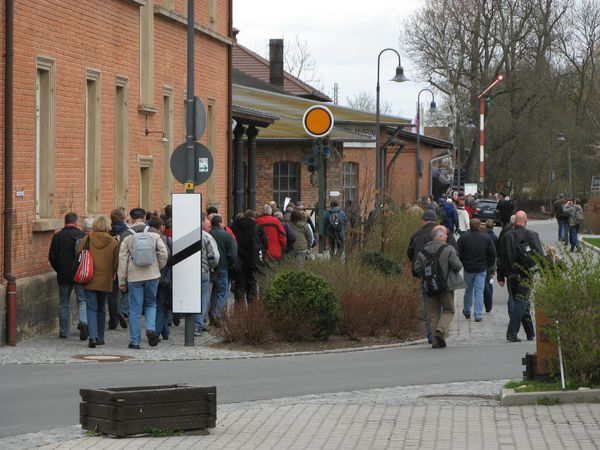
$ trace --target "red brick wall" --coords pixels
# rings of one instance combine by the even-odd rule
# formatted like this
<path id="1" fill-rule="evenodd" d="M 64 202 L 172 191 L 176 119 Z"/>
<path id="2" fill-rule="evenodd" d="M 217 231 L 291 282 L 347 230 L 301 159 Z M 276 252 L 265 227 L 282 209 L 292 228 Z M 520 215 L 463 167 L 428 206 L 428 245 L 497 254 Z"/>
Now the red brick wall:
<path id="1" fill-rule="evenodd" d="M 35 215 L 35 98 L 36 56 L 43 55 L 55 59 L 55 187 L 54 218 L 60 218 L 70 209 L 82 214 L 84 206 L 84 113 L 86 68 L 101 70 L 100 177 L 101 181 L 100 212 L 107 215 L 115 205 L 114 176 L 114 101 L 116 75 L 128 76 L 129 207 L 137 206 L 139 197 L 139 171 L 138 155 L 153 155 L 153 208 L 161 208 L 162 168 L 162 146 L 156 134 L 144 136 L 145 116 L 139 113 L 139 4 L 124 0 L 82 0 L 78 2 L 23 0 L 15 3 L 15 28 L 14 189 L 25 190 L 25 198 L 15 198 L 15 211 L 13 272 L 20 278 L 51 271 L 47 261 L 47 251 L 53 232 L 32 232 Z M 216 111 L 215 194 L 222 206 L 226 205 L 227 127 L 228 118 L 227 91 L 227 45 L 197 32 L 196 37 L 196 93 L 206 105 L 208 96 L 216 98 Z M 173 88 L 174 114 L 174 147 L 183 141 L 183 101 L 186 79 L 186 27 L 182 24 L 155 14 L 155 66 L 154 103 L 161 110 L 148 118 L 148 129 L 162 130 L 162 94 L 164 84 Z M 226 35 L 228 19 L 228 0 L 218 0 L 218 31 Z M 206 4 L 196 0 L 196 18 L 203 25 L 207 25 Z M 183 9 L 183 1 L 177 1 L 175 7 Z M 175 191 L 182 191 L 181 185 L 176 185 Z"/>
<path id="2" fill-rule="evenodd" d="M 5 82 L 4 78 L 5 74 L 5 59 L 4 55 L 5 49 L 5 30 L 4 26 L 5 20 L 5 6 L 2 0 L 0 10 L 0 24 L 2 24 L 2 28 L 0 31 L 0 48 L 3 55 L 0 59 L 0 140 L 0 181 L 0 204 L 2 207 L 2 213 L 4 213 L 4 154 L 5 150 L 4 133 L 5 120 L 4 119 L 4 107 L 5 101 L 4 96 Z M 0 274 L 4 274 L 3 257 L 0 256 Z M 4 231 L 3 227 L 4 221 L 0 219 L 0 236 L 3 236 Z"/>

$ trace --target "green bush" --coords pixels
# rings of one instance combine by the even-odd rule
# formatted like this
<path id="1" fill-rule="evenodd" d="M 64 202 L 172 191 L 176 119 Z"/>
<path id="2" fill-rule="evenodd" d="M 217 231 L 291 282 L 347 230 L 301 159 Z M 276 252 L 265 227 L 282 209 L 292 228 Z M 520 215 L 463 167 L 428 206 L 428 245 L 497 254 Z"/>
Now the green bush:
<path id="1" fill-rule="evenodd" d="M 596 261 L 589 250 L 582 250 L 576 258 L 569 256 L 564 268 L 552 267 L 543 267 L 533 283 L 535 306 L 547 315 L 549 322 L 543 329 L 552 341 L 556 342 L 560 339 L 565 367 L 566 377 L 573 382 L 588 386 L 600 383 L 600 262 Z"/>
<path id="2" fill-rule="evenodd" d="M 306 270 L 296 269 L 287 269 L 277 274 L 272 280 L 272 284 L 266 290 L 263 300 L 264 307 L 273 324 L 274 331 L 289 340 L 297 340 L 309 337 L 307 333 L 318 338 L 325 339 L 335 332 L 338 323 L 340 319 L 340 308 L 331 285 L 321 276 Z"/>
<path id="3" fill-rule="evenodd" d="M 379 252 L 366 252 L 360 255 L 360 260 L 361 264 L 369 266 L 386 275 L 398 275 L 402 274 L 402 266 L 396 261 L 390 257 L 383 253 Z"/>

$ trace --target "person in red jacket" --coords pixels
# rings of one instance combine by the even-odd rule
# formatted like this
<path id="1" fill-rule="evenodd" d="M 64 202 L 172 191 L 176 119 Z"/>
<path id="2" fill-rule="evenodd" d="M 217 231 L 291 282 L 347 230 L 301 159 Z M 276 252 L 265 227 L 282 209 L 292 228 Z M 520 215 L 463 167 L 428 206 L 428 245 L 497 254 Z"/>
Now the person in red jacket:
<path id="1" fill-rule="evenodd" d="M 285 230 L 279 220 L 272 215 L 272 207 L 268 204 L 263 206 L 263 214 L 256 219 L 256 222 L 262 226 L 268 241 L 267 255 L 274 260 L 281 260 L 283 255 L 283 250 L 285 249 L 287 240 Z"/>

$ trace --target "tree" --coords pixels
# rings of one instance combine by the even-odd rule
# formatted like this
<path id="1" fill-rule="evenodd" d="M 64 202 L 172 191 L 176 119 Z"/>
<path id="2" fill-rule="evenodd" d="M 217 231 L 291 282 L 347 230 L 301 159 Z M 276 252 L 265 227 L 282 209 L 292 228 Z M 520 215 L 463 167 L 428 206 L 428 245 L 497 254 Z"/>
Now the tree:
<path id="1" fill-rule="evenodd" d="M 368 93 L 365 91 L 360 91 L 359 93 L 346 98 L 347 105 L 352 108 L 360 111 L 371 112 L 376 112 L 376 99 L 373 95 Z M 386 114 L 391 112 L 391 104 L 385 100 L 382 104 L 380 101 L 380 113 Z"/>

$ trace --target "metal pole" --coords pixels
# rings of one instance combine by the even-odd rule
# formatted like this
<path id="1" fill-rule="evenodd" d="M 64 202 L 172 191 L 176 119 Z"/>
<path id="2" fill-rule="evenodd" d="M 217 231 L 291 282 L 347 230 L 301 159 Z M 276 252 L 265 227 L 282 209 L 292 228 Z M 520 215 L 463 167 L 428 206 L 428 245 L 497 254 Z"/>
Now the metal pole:
<path id="1" fill-rule="evenodd" d="M 375 149 L 376 155 L 376 181 L 375 179 L 376 192 L 375 211 L 377 212 L 381 206 L 382 186 L 382 166 L 381 162 L 382 158 L 380 147 L 380 84 L 379 80 L 380 70 L 380 60 L 381 52 L 378 57 L 377 70 L 376 101 L 376 128 L 375 132 L 376 144 Z"/>
<path id="2" fill-rule="evenodd" d="M 187 93 L 186 116 L 186 140 L 187 180 L 185 184 L 186 193 L 194 193 L 195 168 L 194 143 L 194 123 L 195 119 L 194 108 L 194 40 L 194 27 L 195 23 L 194 16 L 194 0 L 188 0 L 187 42 Z M 184 346 L 194 346 L 194 326 L 195 314 L 186 314 L 185 321 L 185 327 Z M 202 240 L 202 226 L 200 230 Z"/>
<path id="3" fill-rule="evenodd" d="M 314 144 L 317 153 L 318 175 L 318 225 L 317 229 L 319 236 L 319 252 L 322 253 L 325 249 L 325 237 L 326 233 L 324 219 L 325 208 L 326 176 L 326 168 L 325 166 L 326 162 L 323 153 L 323 143 L 322 138 L 317 138 Z"/>
<path id="4" fill-rule="evenodd" d="M 420 194 L 420 171 L 419 169 L 420 153 L 420 96 L 421 90 L 418 95 L 417 110 L 416 122 L 417 126 L 416 147 L 416 170 L 415 174 L 416 182 L 416 199 L 418 203 Z"/>
<path id="5" fill-rule="evenodd" d="M 559 365 L 560 369 L 561 381 L 562 390 L 566 390 L 565 389 L 564 368 L 560 338 L 559 324 L 558 320 L 556 320 L 557 332 L 557 342 L 559 357 Z"/>

